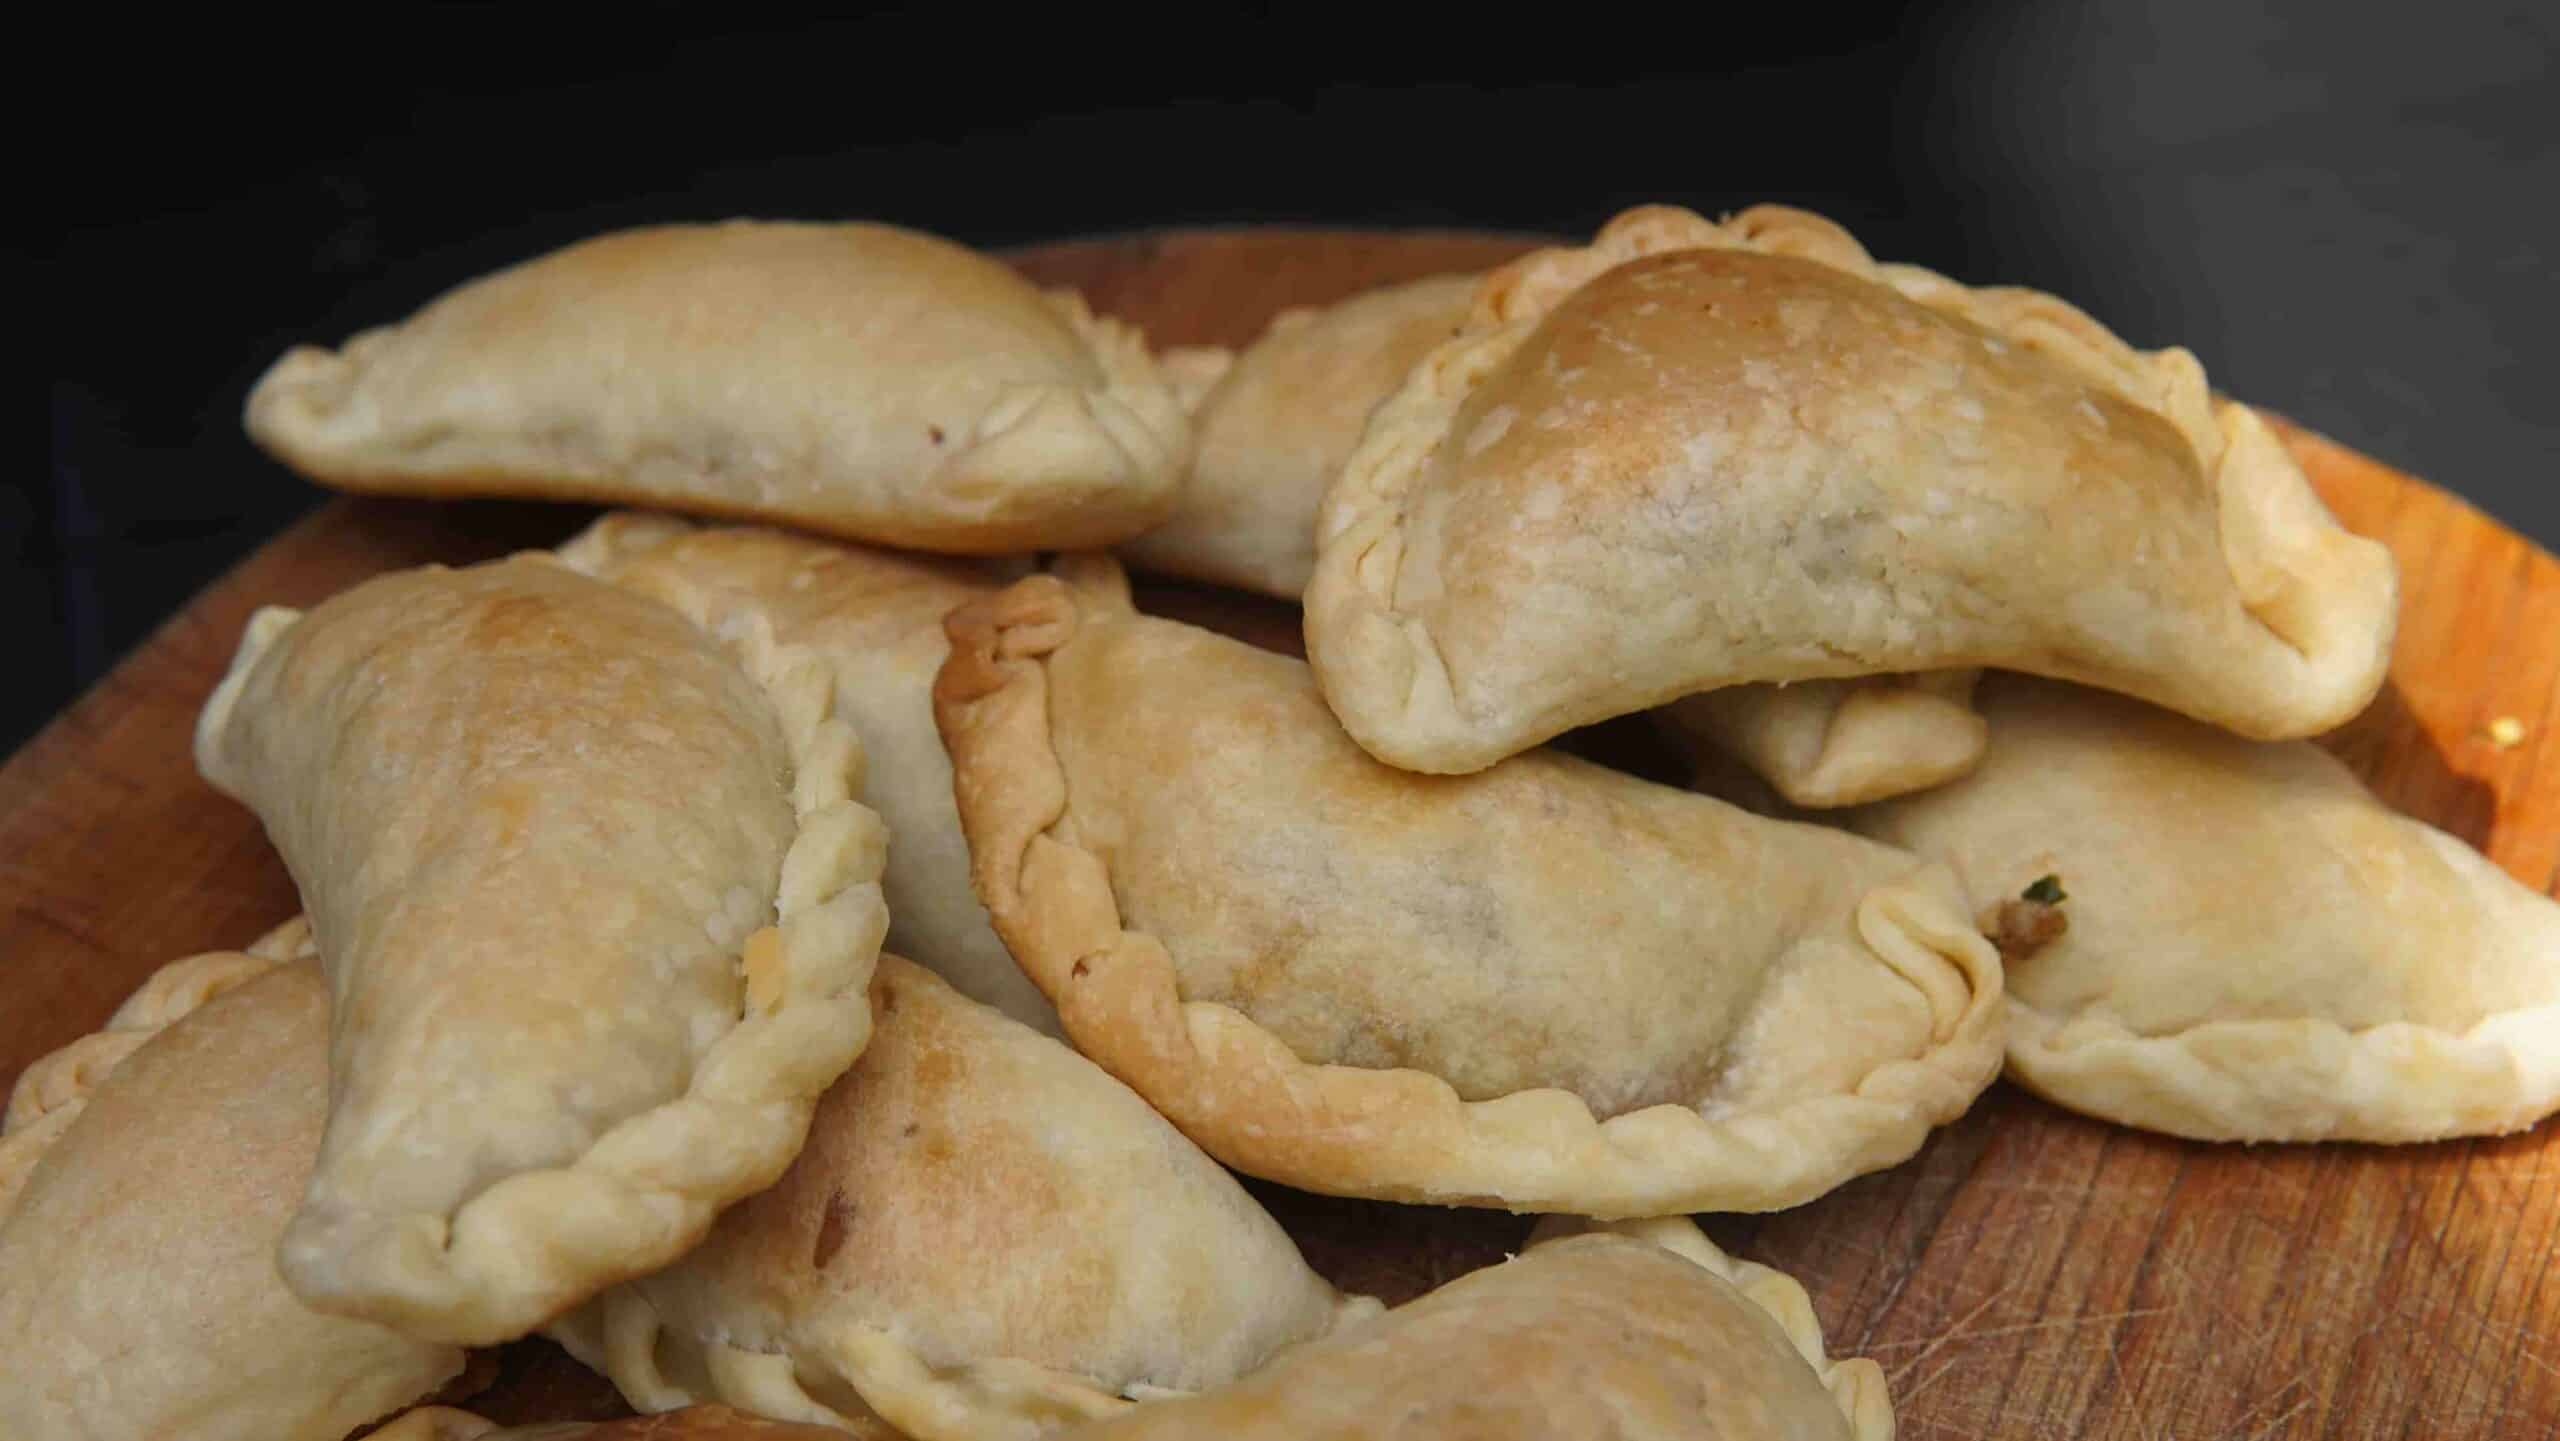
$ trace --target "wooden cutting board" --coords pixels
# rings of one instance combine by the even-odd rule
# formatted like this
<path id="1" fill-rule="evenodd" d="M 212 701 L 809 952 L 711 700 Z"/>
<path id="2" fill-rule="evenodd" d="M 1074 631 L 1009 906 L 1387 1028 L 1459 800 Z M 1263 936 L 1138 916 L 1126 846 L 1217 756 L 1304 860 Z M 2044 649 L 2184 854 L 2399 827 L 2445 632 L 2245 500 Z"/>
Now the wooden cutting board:
<path id="1" fill-rule="evenodd" d="M 1912 1161 L 1785 1214 L 1707 1219 L 1720 1243 L 1803 1279 L 1835 1349 L 1884 1364 L 1907 1438 L 2543 1437 L 2560 1434 L 2560 1122 L 2511 1138 L 2410 1147 L 2202 1145 L 2141 1134 L 2066 1114 L 2002 1084 Z M 197 780 L 187 753 L 192 720 L 258 603 L 310 604 L 370 574 L 430 560 L 461 563 L 564 538 L 588 513 L 535 506 L 331 500 L 202 594 L 0 770 L 0 1092 L 30 1060 L 94 1027 L 163 960 L 249 940 L 298 906 L 254 819 Z M 2287 436 L 2344 523 L 2390 544 L 2402 567 L 2404 606 L 2390 688 L 2333 743 L 2389 801 L 2468 840 L 2533 887 L 2560 885 L 2560 563 L 2441 491 L 2290 427 Z M 1491 265 L 1531 242 L 1477 235 L 1259 231 L 1190 233 L 1050 245 L 1015 257 L 1040 282 L 1072 285 L 1165 343 L 1244 343 L 1275 310 L 1421 274 Z M 1402 1300 L 1516 1247 L 1528 1222 L 1500 1214 L 1338 1201 L 1257 1188 L 1336 1282 Z M 621 1413 L 612 1391 L 542 1342 L 501 1351 L 482 1409 L 514 1421 Z M 1288 645 L 1293 611 L 1197 590 L 1154 586 L 1148 605 Z"/>

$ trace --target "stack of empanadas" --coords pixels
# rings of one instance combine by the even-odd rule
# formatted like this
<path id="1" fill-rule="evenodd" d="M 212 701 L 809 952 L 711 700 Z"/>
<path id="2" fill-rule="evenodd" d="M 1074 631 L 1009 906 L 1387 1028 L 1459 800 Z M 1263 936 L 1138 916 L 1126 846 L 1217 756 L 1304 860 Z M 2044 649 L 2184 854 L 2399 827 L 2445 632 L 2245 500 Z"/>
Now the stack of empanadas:
<path id="1" fill-rule="evenodd" d="M 605 236 L 460 288 L 402 324 L 282 358 L 250 398 L 250 432 L 287 463 L 348 490 L 609 499 L 692 514 L 610 513 L 553 552 L 379 577 L 310 610 L 261 612 L 200 718 L 198 767 L 264 821 L 308 913 L 260 943 L 167 966 L 107 1024 L 19 1079 L 0 1149 L 0 1435 L 438 1441 L 507 1437 L 1889 1437 L 1879 1368 L 1830 1358 L 1803 1288 L 1713 1247 L 1683 1213 L 1788 1208 L 1912 1155 L 2000 1072 L 2075 1110 L 2198 1138 L 2411 1140 L 2521 1128 L 2560 1108 L 2560 911 L 2442 833 L 2387 811 L 2306 739 L 2355 715 L 2383 680 L 2397 603 L 2389 556 L 2336 526 L 2258 417 L 2212 394 L 2184 351 L 2138 352 L 2060 301 L 1877 262 L 1827 221 L 1767 207 L 1722 222 L 1648 206 L 1576 246 L 1283 314 L 1243 352 L 1169 352 L 949 241 L 875 224 L 672 227 Z M 1392 1308 L 1336 1288 L 1226 1168 L 1333 1195 L 1549 1214 L 1522 1255 Z M 653 1417 L 504 1430 L 468 1412 L 480 1347 L 549 1335 Z M 1542 744 L 1581 724 L 1649 708 L 1701 761 L 1756 774 L 1754 805 L 1644 779 Z M 1269 626 L 1147 614 L 1107 546 L 1135 565 L 1304 603 L 1304 661 L 1257 645 Z"/>

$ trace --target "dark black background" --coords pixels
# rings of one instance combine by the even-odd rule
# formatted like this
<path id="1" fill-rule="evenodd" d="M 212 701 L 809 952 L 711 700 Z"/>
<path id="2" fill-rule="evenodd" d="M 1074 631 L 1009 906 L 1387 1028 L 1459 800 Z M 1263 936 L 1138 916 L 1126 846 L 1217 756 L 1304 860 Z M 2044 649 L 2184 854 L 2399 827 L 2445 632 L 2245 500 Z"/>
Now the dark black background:
<path id="1" fill-rule="evenodd" d="M 641 5 L 590 13 L 507 7 L 336 8 L 285 21 L 83 17 L 72 40 L 19 58 L 73 99 L 18 139 L 39 201 L 31 235 L 39 363 L 49 371 L 50 469 L 0 491 L 9 647 L 0 747 L 13 746 L 202 585 L 317 498 L 244 442 L 237 417 L 248 384 L 287 345 L 391 320 L 472 275 L 614 225 L 739 214 L 887 218 L 988 246 L 1161 225 L 1282 221 L 1585 232 L 1627 203 L 1667 199 L 1714 212 L 1765 198 L 1813 206 L 1847 223 L 1881 256 L 2062 293 L 2141 345 L 2188 344 L 2221 386 L 2448 486 L 2548 545 L 2560 546 L 2556 227 L 2560 229 L 2560 5 L 2466 0 L 2416 5 L 2288 0 L 1990 0 L 1912 9 L 1805 4 L 1468 11 L 1413 32 L 1389 9 L 1223 16 L 1077 8 L 1042 20 L 945 5 L 810 22 L 731 7 Z"/>

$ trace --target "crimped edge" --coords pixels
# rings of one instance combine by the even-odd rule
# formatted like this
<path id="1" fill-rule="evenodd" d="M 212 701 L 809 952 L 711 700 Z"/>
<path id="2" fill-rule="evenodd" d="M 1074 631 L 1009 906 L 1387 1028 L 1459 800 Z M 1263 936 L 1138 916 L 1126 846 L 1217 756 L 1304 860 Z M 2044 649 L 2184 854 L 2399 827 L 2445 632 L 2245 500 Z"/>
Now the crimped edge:
<path id="1" fill-rule="evenodd" d="M 545 1333 L 612 1383 L 635 1408 L 654 1413 L 707 1404 L 733 1405 L 767 1416 L 853 1429 L 884 1425 L 916 1441 L 980 1441 L 1036 1435 L 1115 1414 L 1138 1402 L 1187 1393 L 1141 1381 L 1117 1392 L 1078 1373 L 1022 1357 L 982 1357 L 949 1366 L 932 1363 L 885 1326 L 839 1326 L 815 1341 L 789 1334 L 768 1350 L 738 1345 L 718 1334 L 670 1322 L 642 1289 L 621 1284 L 553 1323 Z M 1338 1293 L 1324 1333 L 1384 1309 L 1374 1298 Z M 814 1393 L 849 1387 L 868 1409 L 853 1415 L 830 1406 Z M 674 1377 L 708 1376 L 711 1387 L 698 1393 Z M 812 1388 L 801 1377 L 826 1377 L 826 1384 Z"/>
<path id="2" fill-rule="evenodd" d="M 1731 1286 L 1771 1318 L 1828 1391 L 1858 1441 L 1892 1441 L 1897 1427 L 1885 1374 L 1879 1362 L 1863 1357 L 1832 1359 L 1827 1353 L 1825 1336 L 1805 1288 L 1792 1277 L 1767 1265 L 1735 1258 L 1718 1247 L 1685 1215 L 1597 1223 L 1580 1217 L 1549 1216 L 1533 1228 L 1527 1249 L 1579 1234 L 1608 1233 L 1649 1242 L 1699 1266 Z"/>
<path id="3" fill-rule="evenodd" d="M 684 1093 L 623 1120 L 568 1163 L 509 1175 L 465 1199 L 448 1215 L 407 1212 L 317 1219 L 298 1212 L 279 1247 L 279 1269 L 294 1292 L 314 1308 L 392 1324 L 423 1338 L 473 1346 L 515 1338 L 607 1285 L 666 1263 L 699 1239 L 724 1204 L 773 1182 L 796 1152 L 820 1093 L 850 1066 L 870 1037 L 867 988 L 888 923 L 879 883 L 888 843 L 884 823 L 859 801 L 864 753 L 853 728 L 833 715 L 832 673 L 804 648 L 777 645 L 761 615 L 678 605 L 691 621 L 728 645 L 772 701 L 793 762 L 792 803 L 800 826 L 782 861 L 774 923 L 749 936 L 739 952 L 746 999 L 740 1021 L 705 1052 Z M 224 684 L 229 693 L 285 627 L 260 638 L 254 633 Z M 566 1244 L 552 1223 L 564 1214 L 578 1217 L 579 1236 Z M 200 732 L 200 746 L 219 736 L 218 725 Z"/>
<path id="4" fill-rule="evenodd" d="M 633 231 L 606 232 L 465 281 L 403 319 L 356 333 L 335 350 L 303 343 L 290 347 L 254 382 L 241 419 L 253 443 L 292 469 L 342 492 L 414 496 L 496 496 L 666 507 L 727 520 L 789 525 L 851 540 L 952 554 L 998 555 L 1056 545 L 1107 544 L 1137 535 L 1170 515 L 1188 469 L 1191 441 L 1187 410 L 1135 330 L 1120 320 L 1097 316 L 1071 291 L 1037 291 L 1001 261 L 938 236 L 872 221 L 813 229 L 874 227 L 928 240 L 1005 276 L 1003 306 L 1033 304 L 1067 327 L 1093 371 L 1047 381 L 1010 386 L 972 421 L 964 444 L 894 487 L 895 493 L 840 506 L 704 494 L 696 471 L 654 482 L 560 453 L 562 447 L 531 437 L 532 459 L 481 457 L 438 465 L 360 455 L 380 425 L 379 406 L 364 387 L 382 352 L 396 352 L 423 315 L 501 276 L 553 263 L 588 245 Z M 801 223 L 734 220 L 707 226 L 640 227 L 645 230 L 797 225 Z"/>
<path id="5" fill-rule="evenodd" d="M 2164 1036 L 2146 1036 L 2094 1016 L 2064 1020 L 2010 997 L 2008 1073 L 2018 1084 L 2061 1107 L 2122 1125 L 2203 1141 L 2412 1143 L 2528 1130 L 2560 1105 L 2560 1002 L 2502 1012 L 2459 1032 L 2399 1021 L 2358 1029 L 2312 1018 L 2210 1022 Z"/>
<path id="6" fill-rule="evenodd" d="M 1971 773 L 1987 748 L 1988 724 L 1969 701 L 1979 670 L 1963 669 L 1898 675 L 1728 687 L 1676 699 L 1655 712 L 1660 728 L 1683 746 L 1707 743 L 1743 762 L 1791 804 L 1808 809 L 1827 809 L 1869 803 L 1936 787 Z M 1772 741 L 1770 718 L 1782 712 L 1814 717 L 1822 729 L 1810 760 L 1800 761 Z"/>
<path id="7" fill-rule="evenodd" d="M 753 1350 L 670 1325 L 636 1287 L 616 1287 L 550 1326 L 547 1333 L 587 1366 L 609 1378 L 636 1409 L 658 1413 L 711 1402 L 735 1405 L 765 1416 L 862 1432 L 886 1426 L 917 1441 L 977 1441 L 981 1438 L 1026 1438 L 1120 1413 L 1138 1403 L 1067 1371 L 1019 1358 L 984 1358 L 955 1366 L 935 1367 L 883 1327 L 847 1326 L 817 1355 Z M 871 1411 L 847 1415 L 820 1401 L 800 1379 L 804 1373 L 841 1379 Z M 711 1380 L 712 1394 L 699 1394 L 670 1377 L 660 1359 L 670 1357 Z"/>
<path id="8" fill-rule="evenodd" d="M 1157 352 L 1155 358 L 1157 365 L 1186 412 L 1196 421 L 1212 395 L 1232 370 L 1239 352 L 1223 346 L 1175 346 Z"/>
<path id="9" fill-rule="evenodd" d="M 314 955 L 307 921 L 296 916 L 240 950 L 207 952 L 163 964 L 127 998 L 99 1031 L 80 1037 L 31 1063 L 19 1076 L 0 1124 L 0 1221 L 5 1221 L 21 1191 L 55 1141 L 70 1129 L 92 1096 L 124 1059 L 169 1027 L 214 999 L 280 964 Z"/>
<path id="10" fill-rule="evenodd" d="M 1465 330 L 1423 360 L 1374 416 L 1318 513 L 1316 570 L 1306 592 L 1308 651 L 1326 697 L 1363 748 L 1399 767 L 1441 773 L 1473 771 L 1591 716 L 1542 716 L 1518 742 L 1484 736 L 1449 678 L 1446 660 L 1428 626 L 1396 608 L 1406 498 L 1466 397 L 1521 346 L 1557 303 L 1603 273 L 1639 258 L 1678 250 L 1738 249 L 1820 262 L 2018 343 L 2167 422 L 2185 438 L 2216 494 L 2223 557 L 2245 610 L 2302 662 L 2287 684 L 2258 699 L 2287 716 L 2277 724 L 2243 712 L 2202 717 L 2266 740 L 2314 734 L 2345 722 L 2370 701 L 2386 674 L 2397 614 L 2397 568 L 2385 546 L 2343 530 L 2320 502 L 2299 464 L 2248 407 L 2214 399 L 2194 355 L 2180 348 L 2140 352 L 2065 300 L 2011 287 L 1971 288 L 1920 267 L 1876 262 L 1846 230 L 1816 215 L 1782 206 L 1756 205 L 1719 224 L 1682 208 L 1648 204 L 1614 217 L 1587 246 L 1540 250 L 1486 276 Z"/>
<path id="11" fill-rule="evenodd" d="M 1040 301 L 1074 334 L 1100 374 L 1100 385 L 1064 381 L 1008 386 L 976 419 L 971 434 L 924 479 L 922 497 L 951 535 L 920 525 L 914 535 L 935 541 L 929 548 L 979 554 L 1117 543 L 1150 529 L 1172 516 L 1189 469 L 1194 441 L 1188 409 L 1137 329 L 1114 317 L 1096 315 L 1074 290 L 1042 291 Z"/>
<path id="12" fill-rule="evenodd" d="M 1996 953 L 1955 906 L 1953 875 L 1935 866 L 1869 892 L 1856 909 L 1857 930 L 1878 959 L 1922 992 L 1937 1023 L 1928 1053 L 1879 1065 L 1852 1091 L 1727 1120 L 1668 1103 L 1599 1121 L 1577 1095 L 1543 1088 L 1470 1103 L 1436 1075 L 1302 1062 L 1280 1039 L 1228 1005 L 1182 1000 L 1170 955 L 1152 935 L 1122 929 L 1106 861 L 1059 834 L 1069 786 L 1049 733 L 1046 656 L 1067 642 L 1079 623 L 1078 589 L 1128 610 L 1126 579 L 1107 557 L 1064 557 L 1078 588 L 1054 575 L 1032 576 L 947 618 L 953 648 L 935 684 L 936 717 L 955 766 L 955 794 L 971 850 L 973 884 L 1015 958 L 1055 1005 L 1076 1047 L 1147 1099 L 1206 1151 L 1235 1169 L 1309 1190 L 1392 1200 L 1627 1217 L 1710 1210 L 1773 1211 L 1913 1155 L 1933 1126 L 1957 1117 L 1996 1075 L 2002 1052 L 2002 973 Z"/>
<path id="13" fill-rule="evenodd" d="M 634 559 L 660 549 L 702 529 L 696 522 L 658 512 L 625 509 L 611 511 L 598 517 L 553 552 L 556 559 L 569 568 L 592 579 L 604 580 Z"/>

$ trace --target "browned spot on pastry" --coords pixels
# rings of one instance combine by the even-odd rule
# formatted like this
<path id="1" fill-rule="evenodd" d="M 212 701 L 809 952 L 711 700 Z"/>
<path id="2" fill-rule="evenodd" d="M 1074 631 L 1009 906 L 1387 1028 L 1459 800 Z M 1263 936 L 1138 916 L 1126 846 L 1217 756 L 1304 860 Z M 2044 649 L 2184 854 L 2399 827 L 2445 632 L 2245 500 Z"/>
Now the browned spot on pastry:
<path id="1" fill-rule="evenodd" d="M 1081 979 L 1087 976 L 1089 972 L 1088 962 L 1079 958 L 1071 967 L 1071 978 Z"/>
<path id="2" fill-rule="evenodd" d="M 560 628 L 553 602 L 544 596 L 512 595 L 497 598 L 481 606 L 471 625 L 466 642 L 474 649 L 504 650 L 557 644 Z"/>
<path id="3" fill-rule="evenodd" d="M 946 434 L 943 428 L 938 425 L 932 425 L 928 427 L 931 443 L 937 446 L 944 444 L 946 439 Z"/>
<path id="4" fill-rule="evenodd" d="M 855 1208 L 839 1189 L 830 1193 L 812 1252 L 812 1268 L 824 1269 L 842 1249 Z"/>
<path id="5" fill-rule="evenodd" d="M 2068 917 L 2061 906 L 2015 897 L 1986 908 L 1977 920 L 1978 929 L 1994 943 L 2006 962 L 2029 958 L 2068 932 Z"/>

